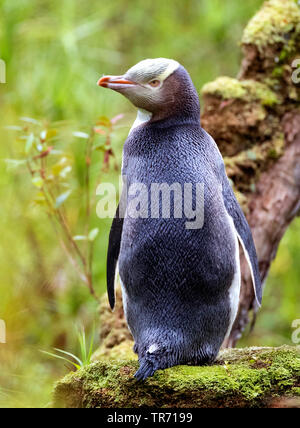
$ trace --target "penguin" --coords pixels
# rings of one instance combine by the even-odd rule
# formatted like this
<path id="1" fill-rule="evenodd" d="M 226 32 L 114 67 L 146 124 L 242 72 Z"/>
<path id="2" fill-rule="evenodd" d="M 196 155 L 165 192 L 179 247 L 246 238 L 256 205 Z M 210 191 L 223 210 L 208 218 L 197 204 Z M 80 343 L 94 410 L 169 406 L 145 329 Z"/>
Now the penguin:
<path id="1" fill-rule="evenodd" d="M 241 283 L 239 243 L 243 250 L 250 268 L 256 302 L 259 308 L 262 300 L 262 288 L 256 251 L 250 228 L 233 191 L 226 173 L 222 156 L 213 138 L 201 127 L 199 98 L 190 76 L 184 67 L 175 60 L 163 58 L 142 60 L 120 76 L 103 76 L 98 82 L 99 86 L 113 90 L 125 96 L 138 110 L 136 119 L 124 144 L 122 172 L 124 183 L 119 205 L 110 230 L 107 258 L 107 287 L 109 302 L 113 310 L 115 303 L 115 278 L 118 270 L 121 284 L 125 316 L 135 343 L 134 350 L 138 355 L 139 369 L 134 376 L 141 382 L 151 376 L 158 370 L 182 364 L 204 365 L 213 363 L 225 338 L 229 335 L 237 314 Z M 193 206 L 200 200 L 198 211 L 203 213 L 203 219 L 195 226 L 186 215 L 177 215 L 185 202 L 178 197 L 178 189 L 188 187 L 186 183 L 190 183 L 192 189 L 190 198 Z M 163 216 L 163 200 L 161 192 L 157 203 L 150 194 L 154 186 L 169 186 L 173 210 L 169 216 Z M 131 189 L 138 182 L 146 196 L 139 198 L 139 203 L 133 200 L 136 195 Z M 196 183 L 202 184 L 203 194 L 197 200 Z M 141 209 L 134 215 L 129 214 L 130 203 Z"/>

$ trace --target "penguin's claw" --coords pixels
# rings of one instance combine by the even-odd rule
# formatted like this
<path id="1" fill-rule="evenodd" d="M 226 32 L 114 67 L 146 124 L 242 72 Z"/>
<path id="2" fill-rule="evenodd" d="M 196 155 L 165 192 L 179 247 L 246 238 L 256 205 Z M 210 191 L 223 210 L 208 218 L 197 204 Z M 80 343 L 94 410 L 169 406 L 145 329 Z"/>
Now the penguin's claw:
<path id="1" fill-rule="evenodd" d="M 143 381 L 149 377 L 153 376 L 156 370 L 154 368 L 152 363 L 147 361 L 147 362 L 141 364 L 140 368 L 138 370 L 134 375 L 138 382 L 139 381 Z"/>

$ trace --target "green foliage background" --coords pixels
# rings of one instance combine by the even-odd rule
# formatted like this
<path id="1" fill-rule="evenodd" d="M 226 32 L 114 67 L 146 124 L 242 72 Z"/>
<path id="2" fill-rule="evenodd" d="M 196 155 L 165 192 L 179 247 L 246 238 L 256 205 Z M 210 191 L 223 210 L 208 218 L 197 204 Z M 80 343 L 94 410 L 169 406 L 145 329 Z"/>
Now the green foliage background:
<path id="1" fill-rule="evenodd" d="M 198 90 L 205 83 L 220 75 L 234 76 L 238 71 L 240 56 L 238 44 L 245 24 L 261 4 L 261 0 L 246 2 L 211 0 L 117 0 L 108 2 L 101 0 L 0 0 L 0 56 L 7 64 L 7 83 L 0 85 L 0 187 L 1 215 L 0 232 L 1 237 L 0 258 L 0 318 L 7 323 L 7 344 L 0 344 L 0 407 L 48 406 L 53 382 L 65 373 L 66 369 L 61 362 L 50 359 L 39 351 L 59 347 L 75 353 L 79 351 L 76 339 L 76 323 L 82 324 L 91 332 L 93 322 L 98 316 L 96 303 L 79 281 L 60 248 L 46 216 L 32 204 L 33 190 L 29 175 L 22 170 L 8 171 L 3 159 L 17 157 L 20 150 L 14 134 L 4 126 L 19 124 L 19 116 L 30 116 L 46 122 L 57 123 L 64 128 L 58 145 L 74 155 L 72 178 L 73 195 L 68 202 L 69 220 L 75 231 L 82 227 L 84 140 L 73 139 L 72 131 L 86 131 L 102 114 L 110 118 L 124 112 L 124 118 L 113 134 L 113 146 L 120 165 L 122 145 L 135 115 L 134 108 L 124 99 L 115 93 L 97 88 L 97 79 L 103 74 L 120 74 L 140 60 L 149 57 L 171 57 L 183 63 L 189 71 Z M 298 282 L 300 278 L 299 254 L 300 248 L 300 221 L 296 220 L 283 240 L 266 286 L 264 302 L 253 335 L 243 338 L 240 345 L 279 345 L 291 342 L 291 322 L 300 317 Z M 94 270 L 97 293 L 105 291 L 105 258 L 110 221 L 98 220 L 95 214 L 91 222 L 101 230 L 96 245 L 96 257 Z M 103 160 L 100 156 L 92 168 L 93 180 L 98 174 Z M 112 171 L 101 176 L 103 181 L 116 181 L 118 173 Z"/>

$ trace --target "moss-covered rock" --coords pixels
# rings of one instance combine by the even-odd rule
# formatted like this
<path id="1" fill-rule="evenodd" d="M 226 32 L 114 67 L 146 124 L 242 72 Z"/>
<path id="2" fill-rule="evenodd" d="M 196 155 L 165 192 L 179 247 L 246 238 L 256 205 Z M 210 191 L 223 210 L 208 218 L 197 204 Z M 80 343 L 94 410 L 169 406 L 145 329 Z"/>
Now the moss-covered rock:
<path id="1" fill-rule="evenodd" d="M 300 348 L 284 346 L 279 348 L 247 348 L 222 351 L 213 366 L 179 366 L 157 372 L 153 377 L 148 379 L 143 383 L 138 383 L 133 376 L 138 367 L 138 362 L 130 359 L 120 360 L 115 357 L 96 362 L 76 372 L 68 375 L 56 385 L 54 393 L 53 407 L 63 407 L 88 408 L 93 407 L 198 407 L 274 407 L 278 407 L 277 403 L 293 396 L 293 402 L 300 406 L 300 396 L 299 392 L 300 378 Z"/>
<path id="2" fill-rule="evenodd" d="M 244 32 L 242 40 L 242 44 L 254 44 L 259 47 L 260 50 L 266 46 L 271 44 L 284 43 L 284 44 L 288 43 L 290 39 L 289 34 L 300 33 L 300 11 L 299 2 L 296 0 L 271 0 L 264 3 L 261 9 L 248 24 Z"/>
<path id="3" fill-rule="evenodd" d="M 293 71 L 291 66 L 294 59 L 299 58 L 300 40 L 300 4 L 298 0 L 271 0 L 264 3 L 260 11 L 254 16 L 245 29 L 242 39 L 242 48 L 244 57 L 239 75 L 240 79 L 251 79 L 258 80 L 271 86 L 276 92 L 280 92 L 282 97 L 295 101 L 299 100 L 299 90 L 295 87 L 291 81 L 291 75 Z"/>
<path id="4" fill-rule="evenodd" d="M 265 84 L 252 80 L 247 80 L 241 81 L 233 78 L 222 76 L 213 81 L 203 86 L 202 91 L 202 95 L 211 95 L 218 96 L 225 100 L 232 99 L 238 99 L 243 100 L 246 102 L 260 101 L 261 105 L 270 106 L 281 103 L 280 102 L 278 95 L 274 92 Z"/>

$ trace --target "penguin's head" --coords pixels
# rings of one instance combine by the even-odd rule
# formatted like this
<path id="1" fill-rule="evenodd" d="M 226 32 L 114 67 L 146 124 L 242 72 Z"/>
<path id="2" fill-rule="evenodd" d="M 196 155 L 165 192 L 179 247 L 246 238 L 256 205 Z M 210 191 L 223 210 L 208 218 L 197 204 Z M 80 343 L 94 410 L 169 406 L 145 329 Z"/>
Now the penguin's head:
<path id="1" fill-rule="evenodd" d="M 161 58 L 143 60 L 132 67 L 123 75 L 119 76 L 103 76 L 98 82 L 99 86 L 115 90 L 123 95 L 127 98 L 139 109 L 145 110 L 160 119 L 170 116 L 176 112 L 180 112 L 183 114 L 187 107 L 192 107 L 192 110 L 196 110 L 196 115 L 199 115 L 199 103 L 198 96 L 188 73 L 177 61 L 171 59 Z"/>

